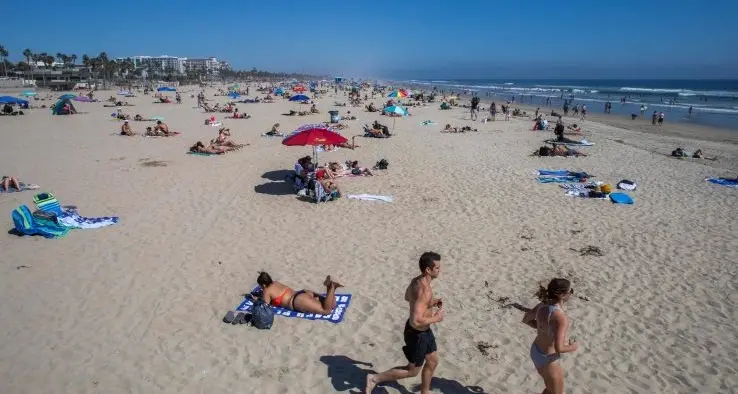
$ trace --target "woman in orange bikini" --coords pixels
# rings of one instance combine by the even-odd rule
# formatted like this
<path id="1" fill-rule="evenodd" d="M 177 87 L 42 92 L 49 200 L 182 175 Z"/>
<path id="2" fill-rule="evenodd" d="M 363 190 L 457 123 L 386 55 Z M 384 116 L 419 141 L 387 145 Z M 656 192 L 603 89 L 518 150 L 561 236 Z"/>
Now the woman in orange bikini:
<path id="1" fill-rule="evenodd" d="M 257 279 L 257 283 L 262 290 L 262 297 L 265 303 L 299 312 L 321 314 L 325 315 L 331 313 L 336 306 L 335 293 L 336 289 L 344 286 L 336 282 L 332 281 L 330 276 L 327 276 L 323 284 L 326 286 L 326 297 L 320 296 L 314 292 L 306 290 L 302 290 L 296 291 L 285 285 L 272 280 L 269 274 L 265 272 L 261 272 Z"/>

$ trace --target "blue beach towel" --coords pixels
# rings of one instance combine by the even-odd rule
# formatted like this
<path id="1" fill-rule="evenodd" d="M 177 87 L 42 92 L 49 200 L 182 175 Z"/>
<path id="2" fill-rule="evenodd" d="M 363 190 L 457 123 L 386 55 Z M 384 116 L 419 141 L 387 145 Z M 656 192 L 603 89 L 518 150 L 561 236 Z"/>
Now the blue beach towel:
<path id="1" fill-rule="evenodd" d="M 634 203 L 632 199 L 629 195 L 622 193 L 610 193 L 610 198 L 613 203 L 621 204 L 625 204 L 629 205 Z"/>
<path id="2" fill-rule="evenodd" d="M 734 188 L 738 188 L 738 180 L 733 179 L 721 178 L 706 178 L 706 181 L 708 181 L 712 183 L 720 185 Z"/>
<path id="3" fill-rule="evenodd" d="M 220 154 L 212 153 L 211 153 L 193 152 L 188 152 L 186 153 L 190 155 L 201 156 L 216 156 Z"/>
<path id="4" fill-rule="evenodd" d="M 310 320 L 324 320 L 336 324 L 343 321 L 345 314 L 350 304 L 352 296 L 351 294 L 335 294 L 337 305 L 332 314 L 326 315 L 311 314 L 293 311 L 285 308 L 271 306 L 276 315 L 291 318 L 298 318 Z M 253 306 L 252 298 L 250 296 L 245 298 L 243 302 L 235 309 L 238 311 L 250 313 Z"/>
<path id="5" fill-rule="evenodd" d="M 537 175 L 551 177 L 565 177 L 570 176 L 575 177 L 588 178 L 593 176 L 583 171 L 580 172 L 567 170 L 553 170 L 539 169 L 537 171 Z"/>
<path id="6" fill-rule="evenodd" d="M 573 176 L 567 176 L 547 177 L 540 176 L 535 179 L 540 183 L 573 183 L 580 182 L 581 178 Z"/>
<path id="7" fill-rule="evenodd" d="M 565 176 L 569 175 L 570 171 L 568 170 L 554 170 L 542 169 L 538 169 L 537 171 L 538 175 L 547 176 Z"/>
<path id="8" fill-rule="evenodd" d="M 46 238 L 57 238 L 65 236 L 69 231 L 69 229 L 63 226 L 56 224 L 55 222 L 34 217 L 26 205 L 22 205 L 12 211 L 11 215 L 15 230 L 19 233 L 25 235 L 40 235 Z"/>

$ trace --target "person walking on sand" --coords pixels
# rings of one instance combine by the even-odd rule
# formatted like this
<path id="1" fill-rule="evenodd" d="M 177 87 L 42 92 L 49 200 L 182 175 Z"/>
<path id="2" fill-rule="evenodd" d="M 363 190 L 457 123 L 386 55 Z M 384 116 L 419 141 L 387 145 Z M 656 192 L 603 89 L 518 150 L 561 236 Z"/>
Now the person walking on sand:
<path id="1" fill-rule="evenodd" d="M 422 370 L 421 381 L 421 394 L 428 394 L 430 390 L 431 380 L 439 361 L 435 337 L 429 325 L 443 321 L 446 312 L 442 309 L 442 300 L 433 298 L 431 282 L 440 275 L 441 265 L 441 258 L 439 254 L 432 252 L 427 252 L 422 254 L 419 261 L 420 275 L 412 279 L 406 290 L 404 299 L 409 303 L 410 314 L 404 329 L 404 338 L 405 344 L 403 351 L 408 361 L 407 366 L 399 366 L 378 374 L 367 374 L 365 393 L 370 394 L 377 384 L 417 376 Z M 434 312 L 434 307 L 439 309 Z"/>
<path id="2" fill-rule="evenodd" d="M 546 288 L 541 286 L 536 295 L 542 301 L 537 306 L 525 313 L 522 322 L 535 329 L 537 333 L 530 350 L 530 356 L 536 369 L 543 379 L 545 386 L 544 394 L 564 394 L 564 371 L 559 362 L 563 353 L 577 352 L 578 344 L 572 340 L 567 340 L 569 323 L 562 306 L 572 297 L 573 291 L 570 281 L 566 279 L 556 278 L 551 280 Z"/>
<path id="3" fill-rule="evenodd" d="M 497 110 L 496 103 L 493 101 L 490 106 L 490 118 L 493 122 L 494 121 L 496 120 L 496 116 Z"/>
<path id="4" fill-rule="evenodd" d="M 657 111 L 654 111 L 652 115 L 652 125 L 656 125 L 658 117 L 658 115 Z"/>
<path id="5" fill-rule="evenodd" d="M 658 118 L 658 126 L 662 126 L 664 121 L 665 115 L 663 112 L 660 112 Z"/>
<path id="6" fill-rule="evenodd" d="M 586 113 L 587 109 L 586 105 L 583 104 L 581 108 L 581 119 L 579 120 L 584 120 L 586 117 Z"/>
<path id="7" fill-rule="evenodd" d="M 477 120 L 478 110 L 478 106 L 480 101 L 478 97 L 474 96 L 471 100 L 471 120 L 473 121 Z"/>

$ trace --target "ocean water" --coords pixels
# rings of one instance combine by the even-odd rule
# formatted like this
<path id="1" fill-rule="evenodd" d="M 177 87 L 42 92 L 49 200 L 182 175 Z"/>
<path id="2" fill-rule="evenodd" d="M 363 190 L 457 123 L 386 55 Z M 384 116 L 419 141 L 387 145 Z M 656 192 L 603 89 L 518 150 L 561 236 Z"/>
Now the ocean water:
<path id="1" fill-rule="evenodd" d="M 520 102 L 531 105 L 544 107 L 546 102 L 550 97 L 550 107 L 557 110 L 561 109 L 565 100 L 569 100 L 572 106 L 586 104 L 589 113 L 604 112 L 604 104 L 608 101 L 612 103 L 612 114 L 640 114 L 641 105 L 646 107 L 645 117 L 649 118 L 653 111 L 664 112 L 666 122 L 690 123 L 729 129 L 738 131 L 738 80 L 536 80 L 464 79 L 435 79 L 433 80 L 406 80 L 401 82 L 426 88 L 433 87 L 446 92 L 465 93 L 474 93 L 483 98 Z M 692 114 L 688 114 L 691 106 Z"/>

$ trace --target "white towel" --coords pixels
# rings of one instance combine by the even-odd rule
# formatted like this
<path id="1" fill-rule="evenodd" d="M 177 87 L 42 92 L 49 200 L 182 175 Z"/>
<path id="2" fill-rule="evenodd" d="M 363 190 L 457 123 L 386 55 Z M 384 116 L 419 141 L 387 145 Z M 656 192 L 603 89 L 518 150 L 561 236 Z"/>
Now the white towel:
<path id="1" fill-rule="evenodd" d="M 389 202 L 389 203 L 393 202 L 393 197 L 389 196 L 373 195 L 365 194 L 362 194 L 358 195 L 348 195 L 347 198 L 352 199 L 364 200 L 369 201 L 380 201 Z"/>

